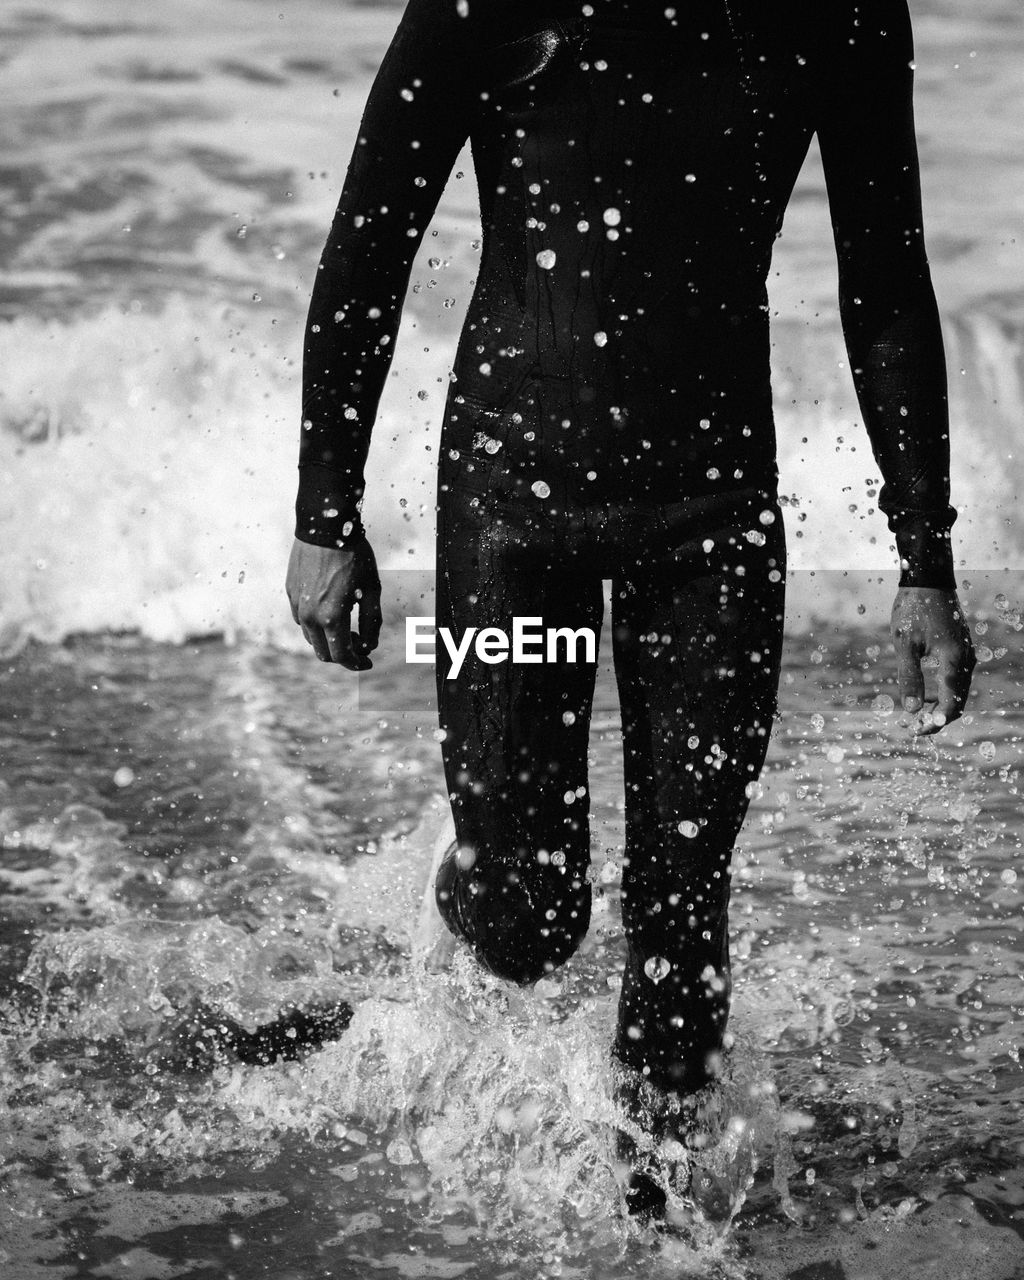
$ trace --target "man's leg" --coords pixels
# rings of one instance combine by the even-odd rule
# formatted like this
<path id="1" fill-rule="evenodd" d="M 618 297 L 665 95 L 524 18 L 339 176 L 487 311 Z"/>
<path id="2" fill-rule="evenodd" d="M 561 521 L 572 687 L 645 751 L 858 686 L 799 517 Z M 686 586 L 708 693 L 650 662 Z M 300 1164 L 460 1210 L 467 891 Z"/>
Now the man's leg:
<path id="1" fill-rule="evenodd" d="M 438 638 L 437 678 L 443 759 L 460 854 L 442 866 L 437 885 L 439 910 L 452 931 L 463 936 L 487 969 L 518 983 L 532 983 L 568 959 L 585 935 L 590 916 L 587 750 L 596 663 L 484 663 L 471 650 L 458 676 L 447 679 L 450 663 Z M 548 524 L 535 528 L 488 492 L 451 488 L 439 513 L 436 622 L 459 640 L 469 628 L 497 627 L 511 637 L 514 617 L 542 618 L 541 627 L 591 628 L 598 637 L 603 607 L 601 583 Z"/>
<path id="2" fill-rule="evenodd" d="M 729 1010 L 730 984 L 727 912 L 731 853 L 749 804 L 749 789 L 761 770 L 776 709 L 784 613 L 785 547 L 781 510 L 757 498 L 695 534 L 686 503 L 663 507 L 667 553 L 652 557 L 650 569 L 613 582 L 613 644 L 623 717 L 627 814 L 623 909 L 628 955 L 621 993 L 615 1055 L 660 1090 L 678 1094 L 692 1093 L 714 1078 Z"/>

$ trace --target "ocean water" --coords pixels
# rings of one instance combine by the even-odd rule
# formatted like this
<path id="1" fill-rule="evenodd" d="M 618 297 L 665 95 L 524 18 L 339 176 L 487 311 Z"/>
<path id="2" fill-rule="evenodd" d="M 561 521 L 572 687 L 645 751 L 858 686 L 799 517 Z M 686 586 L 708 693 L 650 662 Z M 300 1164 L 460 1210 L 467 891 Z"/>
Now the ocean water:
<path id="1" fill-rule="evenodd" d="M 396 6 L 333 0 L 234 0 L 222 5 L 174 0 L 145 12 L 132 0 L 11 1 L 1 14 L 5 108 L 0 126 L 0 160 L 8 192 L 0 237 L 0 354 L 5 372 L 0 392 L 0 604 L 3 648 L 99 628 L 134 629 L 158 641 L 219 632 L 290 644 L 299 642 L 280 585 L 291 533 L 302 329 L 306 301 L 371 77 L 399 16 Z M 918 115 L 928 247 L 946 332 L 953 424 L 956 557 L 970 571 L 1024 568 L 1016 508 L 1024 481 L 1018 440 L 1021 415 L 1022 251 L 1018 212 L 1024 202 L 1020 69 L 1024 40 L 1014 0 L 915 0 Z M 798 571 L 895 571 L 893 542 L 868 493 L 878 479 L 850 383 L 837 315 L 834 254 L 820 165 L 812 155 L 792 200 L 770 280 L 782 491 L 792 503 L 792 567 Z M 470 158 L 459 160 L 417 266 L 374 441 L 365 516 L 382 562 L 391 570 L 432 567 L 434 459 L 449 366 L 478 259 L 479 231 Z M 793 626 L 854 609 L 857 593 L 818 582 L 793 615 Z"/>
<path id="2" fill-rule="evenodd" d="M 776 736 L 733 863 L 734 1049 L 714 1140 L 694 1158 L 718 1188 L 719 1203 L 673 1201 L 673 1231 L 646 1235 L 623 1214 L 611 1140 L 615 1121 L 608 1058 L 623 949 L 618 897 L 622 850 L 620 733 L 611 672 L 601 671 L 592 736 L 594 923 L 583 948 L 565 968 L 524 994 L 487 979 L 463 955 L 440 977 L 416 967 L 410 956 L 431 849 L 446 825 L 431 707 L 404 662 L 386 661 L 373 671 L 374 698 L 359 697 L 341 671 L 270 647 L 85 638 L 54 649 L 28 645 L 3 671 L 5 784 L 0 797 L 3 1021 L 0 1039 L 0 1257 L 11 1280 L 82 1276 L 473 1276 L 694 1276 L 895 1280 L 969 1274 L 992 1280 L 1024 1275 L 1024 1092 L 1019 788 L 1024 727 L 1020 610 L 1007 607 L 986 627 L 971 713 L 932 739 L 913 739 L 886 699 L 892 676 L 873 629 L 790 638 Z M 289 1006 L 344 1001 L 357 1011 L 344 1037 L 298 1062 L 189 1064 L 185 1031 L 207 1009 L 252 1029 Z"/>
<path id="3" fill-rule="evenodd" d="M 401 616 L 429 611 L 434 457 L 448 365 L 474 274 L 478 239 L 469 156 L 460 160 L 418 266 L 377 431 L 366 516 L 385 569 L 388 626 L 373 672 L 358 678 L 310 659 L 284 601 L 304 305 L 370 78 L 399 15 L 396 6 L 348 2 L 50 0 L 4 7 L 0 160 L 8 196 L 0 226 L 0 651 L 0 1275 L 18 1280 L 76 1277 L 535 1277 L 701 1276 L 748 1280 L 1007 1280 L 1024 1275 L 1020 782 L 1024 710 L 1024 562 L 1019 524 L 1021 384 L 1022 33 L 1014 0 L 914 0 L 926 229 L 951 371 L 958 576 L 980 656 L 968 715 L 931 739 L 912 739 L 897 712 L 886 628 L 896 555 L 867 491 L 875 471 L 845 370 L 824 186 L 812 156 L 792 202 L 772 276 L 775 389 L 792 566 L 782 714 L 733 864 L 734 1050 L 712 1142 L 694 1158 L 719 1200 L 673 1198 L 671 1231 L 646 1234 L 622 1214 L 607 1056 L 622 952 L 618 892 L 622 845 L 620 730 L 611 672 L 601 671 L 591 745 L 596 912 L 588 942 L 564 970 L 524 995 L 487 981 L 460 957 L 444 976 L 418 968 L 410 954 L 431 851 L 446 823 L 429 681 L 402 661 Z M 263 1067 L 189 1057 L 196 1030 L 227 1017 L 250 1029 L 294 1005 L 341 1001 L 356 1008 L 346 1036 L 299 1060 Z"/>

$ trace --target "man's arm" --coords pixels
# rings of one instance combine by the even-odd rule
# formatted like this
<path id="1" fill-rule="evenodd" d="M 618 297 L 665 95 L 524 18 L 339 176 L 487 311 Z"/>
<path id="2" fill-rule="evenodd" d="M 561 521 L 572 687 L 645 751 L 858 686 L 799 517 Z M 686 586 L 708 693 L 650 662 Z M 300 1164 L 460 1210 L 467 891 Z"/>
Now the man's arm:
<path id="1" fill-rule="evenodd" d="M 362 539 L 358 505 L 364 490 L 364 470 L 373 423 L 392 357 L 413 261 L 469 127 L 478 96 L 474 80 L 479 58 L 474 45 L 474 20 L 466 0 L 410 0 L 370 91 L 343 188 L 313 288 L 304 343 L 300 476 L 295 535 L 301 541 L 335 549 Z"/>
<path id="2" fill-rule="evenodd" d="M 914 733 L 932 733 L 960 716 L 967 699 L 976 658 L 964 612 L 957 598 L 949 531 L 958 514 L 950 504 L 950 449 L 946 367 L 940 321 L 924 244 L 920 177 L 913 109 L 913 38 L 907 0 L 830 0 L 825 19 L 828 29 L 819 67 L 816 121 L 838 257 L 840 313 L 855 385 L 872 448 L 884 481 L 877 503 L 895 536 L 900 557 L 900 588 L 892 611 L 891 633 L 898 660 L 898 683 L 904 709 L 919 714 Z M 925 710 L 924 657 L 936 666 L 937 691 L 934 710 Z"/>
<path id="3" fill-rule="evenodd" d="M 950 503 L 950 452 L 946 370 L 941 328 L 924 242 L 919 167 L 913 111 L 913 38 L 906 0 L 863 0 L 830 2 L 828 43 L 819 74 L 817 126 L 838 258 L 840 311 L 854 382 L 872 448 L 884 481 L 877 503 L 896 539 L 901 562 L 900 587 L 956 588 L 949 531 L 957 513 Z"/>

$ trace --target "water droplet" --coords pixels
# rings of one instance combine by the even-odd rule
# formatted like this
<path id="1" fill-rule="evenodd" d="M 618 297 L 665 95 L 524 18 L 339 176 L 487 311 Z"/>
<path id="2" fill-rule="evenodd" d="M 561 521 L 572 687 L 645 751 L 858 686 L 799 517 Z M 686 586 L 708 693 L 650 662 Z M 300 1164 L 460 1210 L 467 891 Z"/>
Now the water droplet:
<path id="1" fill-rule="evenodd" d="M 602 216 L 604 223 L 608 226 L 616 226 L 620 224 L 621 220 L 621 214 L 620 210 L 614 207 L 610 207 L 605 209 Z"/>
<path id="2" fill-rule="evenodd" d="M 910 1156 L 916 1147 L 919 1138 L 916 1114 L 916 1108 L 912 1100 L 906 1098 L 903 1102 L 903 1118 L 897 1138 L 897 1148 L 900 1155 L 904 1159 Z"/>
<path id="3" fill-rule="evenodd" d="M 542 480 L 537 480 L 531 486 L 531 490 L 535 496 L 544 499 L 550 496 L 551 490 L 549 485 Z"/>
<path id="4" fill-rule="evenodd" d="M 699 829 L 697 824 L 690 820 L 683 820 L 678 823 L 678 830 L 685 838 L 692 839 L 698 835 Z"/>
<path id="5" fill-rule="evenodd" d="M 116 786 L 120 788 L 125 788 L 131 785 L 135 779 L 134 771 L 129 766 L 122 766 L 116 770 L 113 776 L 113 780 Z"/>
<path id="6" fill-rule="evenodd" d="M 556 260 L 556 254 L 554 250 L 548 249 L 544 249 L 537 253 L 536 260 L 539 266 L 546 270 L 554 267 Z"/>
<path id="7" fill-rule="evenodd" d="M 656 984 L 660 983 L 671 971 L 671 964 L 666 958 L 655 956 L 647 960 L 644 967 L 645 974 Z"/>
<path id="8" fill-rule="evenodd" d="M 888 716 L 892 715 L 895 709 L 895 704 L 894 700 L 891 696 L 884 694 L 878 694 L 872 701 L 871 706 L 875 714 L 879 716 Z"/>

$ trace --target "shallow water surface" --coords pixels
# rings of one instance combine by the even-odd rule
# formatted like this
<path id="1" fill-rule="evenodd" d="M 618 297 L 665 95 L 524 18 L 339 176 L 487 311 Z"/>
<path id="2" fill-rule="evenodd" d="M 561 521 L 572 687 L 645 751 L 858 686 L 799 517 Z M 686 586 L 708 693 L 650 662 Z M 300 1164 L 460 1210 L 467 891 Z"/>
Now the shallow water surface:
<path id="1" fill-rule="evenodd" d="M 481 977 L 463 955 L 440 977 L 415 968 L 408 957 L 431 847 L 443 825 L 440 761 L 421 669 L 385 660 L 357 689 L 345 673 L 289 653 L 208 643 L 177 647 L 118 637 L 27 649 L 4 668 L 2 925 L 3 1245 L 11 1277 L 90 1276 L 555 1276 L 908 1277 L 960 1274 L 1003 1280 L 1024 1272 L 1024 1218 L 1019 794 L 1024 667 L 1012 610 L 987 623 L 970 716 L 932 739 L 911 740 L 888 704 L 891 668 L 875 633 L 848 626 L 824 639 L 790 637 L 776 736 L 733 863 L 734 1047 L 715 1139 L 696 1159 L 732 1197 L 732 1213 L 677 1226 L 655 1239 L 623 1217 L 610 1140 L 615 1117 L 607 1062 L 622 944 L 617 897 L 622 835 L 617 707 L 609 671 L 600 678 L 592 742 L 596 914 L 589 939 L 567 967 L 526 994 Z M 346 1036 L 299 1061 L 188 1067 L 181 1029 L 203 1007 L 253 1027 L 291 1004 L 342 1000 L 357 1008 Z"/>

